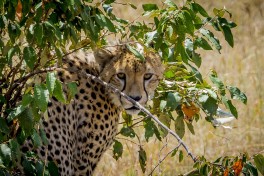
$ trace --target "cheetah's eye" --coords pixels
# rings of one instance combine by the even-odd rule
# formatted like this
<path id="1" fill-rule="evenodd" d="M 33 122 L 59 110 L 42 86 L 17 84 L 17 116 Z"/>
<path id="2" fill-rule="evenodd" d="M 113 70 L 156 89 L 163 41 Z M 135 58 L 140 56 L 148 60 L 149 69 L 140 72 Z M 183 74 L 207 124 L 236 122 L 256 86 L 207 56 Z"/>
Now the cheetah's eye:
<path id="1" fill-rule="evenodd" d="M 144 76 L 144 80 L 148 80 L 152 78 L 153 74 L 151 73 L 146 73 Z"/>
<path id="2" fill-rule="evenodd" d="M 125 76 L 126 77 L 124 73 L 118 73 L 117 76 L 118 78 L 123 80 L 124 78 L 125 80 Z"/>

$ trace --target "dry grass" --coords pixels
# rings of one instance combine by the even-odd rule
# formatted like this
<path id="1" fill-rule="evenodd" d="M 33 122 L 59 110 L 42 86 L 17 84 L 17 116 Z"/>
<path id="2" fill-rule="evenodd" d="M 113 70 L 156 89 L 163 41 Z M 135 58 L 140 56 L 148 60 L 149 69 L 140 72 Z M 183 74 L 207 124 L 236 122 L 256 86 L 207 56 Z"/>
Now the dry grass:
<path id="1" fill-rule="evenodd" d="M 233 19 L 239 26 L 234 30 L 235 44 L 234 48 L 228 47 L 223 38 L 219 37 L 222 42 L 223 46 L 222 54 L 220 55 L 215 51 L 211 52 L 201 53 L 204 59 L 202 69 L 202 73 L 207 76 L 210 68 L 215 69 L 221 79 L 229 85 L 234 85 L 238 87 L 248 95 L 248 103 L 246 106 L 239 102 L 236 103 L 239 113 L 239 119 L 229 124 L 234 127 L 232 130 L 221 128 L 214 129 L 210 124 L 202 120 L 194 124 L 196 131 L 196 136 L 186 133 L 184 140 L 191 150 L 196 155 L 204 155 L 209 159 L 213 160 L 218 157 L 226 155 L 238 155 L 242 152 L 246 152 L 253 154 L 264 150 L 264 92 L 263 94 L 264 85 L 264 23 L 263 19 L 264 15 L 264 0 L 246 0 L 232 1 L 228 0 L 214 1 L 198 0 L 198 2 L 204 5 L 210 13 L 213 7 L 217 7 L 221 8 L 224 6 L 233 13 Z M 143 175 L 138 164 L 138 146 L 128 141 L 124 141 L 124 153 L 121 159 L 115 161 L 112 157 L 112 151 L 110 150 L 104 155 L 98 167 L 95 175 L 100 176 L 124 175 L 126 176 Z M 163 156 L 174 147 L 178 143 L 172 138 L 167 138 L 161 143 L 157 141 L 153 140 L 148 143 L 144 143 L 144 148 L 147 152 L 148 161 L 146 173 L 149 173 L 159 160 L 159 155 Z M 192 168 L 192 161 L 187 156 L 180 164 L 177 157 L 168 157 L 153 174 L 156 175 L 176 175 L 184 173 Z M 125 10 L 118 13 L 130 19 L 135 19 L 140 12 L 127 8 Z M 141 138 L 145 138 L 143 132 L 139 133 Z M 168 144 L 161 152 L 160 150 L 164 144 Z M 140 1 L 138 0 L 139 7 L 140 9 Z M 153 3 L 154 1 L 147 1 Z"/>

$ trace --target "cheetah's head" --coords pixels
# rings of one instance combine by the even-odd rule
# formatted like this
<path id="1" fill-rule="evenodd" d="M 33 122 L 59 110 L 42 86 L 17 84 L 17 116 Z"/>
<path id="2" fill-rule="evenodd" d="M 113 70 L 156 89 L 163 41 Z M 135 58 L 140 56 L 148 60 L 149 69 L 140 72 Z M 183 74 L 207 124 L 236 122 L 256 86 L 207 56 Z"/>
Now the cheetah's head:
<path id="1" fill-rule="evenodd" d="M 110 83 L 127 95 L 144 106 L 153 96 L 156 88 L 159 82 L 162 78 L 163 73 L 164 69 L 159 56 L 153 52 L 144 53 L 145 61 L 141 61 L 132 53 L 125 46 L 109 49 L 100 49 L 95 52 L 95 58 L 100 67 L 100 78 L 106 82 Z M 121 106 L 125 109 L 128 114 L 137 114 L 141 111 L 122 96 L 111 93 L 111 97 L 113 101 L 117 106 Z M 139 48 L 139 50 L 143 55 L 143 50 L 141 46 L 141 52 Z"/>

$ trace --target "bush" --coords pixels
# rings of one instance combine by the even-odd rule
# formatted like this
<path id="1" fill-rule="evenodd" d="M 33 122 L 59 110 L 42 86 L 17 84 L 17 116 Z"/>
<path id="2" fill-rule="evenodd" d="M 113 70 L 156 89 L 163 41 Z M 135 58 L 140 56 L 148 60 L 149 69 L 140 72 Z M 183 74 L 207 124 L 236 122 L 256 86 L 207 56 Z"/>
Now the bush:
<path id="1" fill-rule="evenodd" d="M 74 0 L 64 2 L 53 0 L 14 0 L 10 1 L 2 0 L 0 4 L 0 93 L 0 175 L 6 175 L 14 173 L 16 164 L 23 155 L 24 160 L 22 164 L 26 172 L 49 175 L 57 175 L 56 165 L 52 162 L 41 161 L 33 152 L 22 153 L 20 147 L 27 138 L 31 139 L 35 147 L 48 144 L 44 132 L 38 124 L 41 118 L 46 111 L 49 98 L 53 95 L 60 101 L 65 103 L 71 99 L 75 91 L 75 84 L 68 84 L 69 94 L 64 99 L 61 82 L 55 78 L 54 69 L 61 64 L 62 57 L 81 49 L 94 49 L 108 44 L 107 35 L 120 35 L 120 39 L 128 39 L 141 43 L 148 50 L 153 49 L 161 54 L 166 70 L 164 74 L 165 78 L 160 84 L 156 92 L 152 107 L 150 107 L 151 113 L 157 116 L 161 122 L 168 127 L 175 126 L 175 131 L 179 137 L 180 145 L 170 152 L 175 155 L 180 146 L 184 144 L 181 140 L 188 128 L 194 135 L 195 130 L 191 122 L 201 120 L 201 114 L 205 114 L 205 119 L 214 125 L 219 125 L 214 117 L 223 112 L 218 108 L 221 103 L 229 110 L 234 117 L 238 118 L 238 112 L 233 104 L 233 100 L 239 100 L 246 104 L 247 96 L 236 87 L 225 85 L 218 77 L 216 72 L 212 69 L 209 77 L 213 85 L 209 85 L 198 70 L 202 63 L 202 59 L 198 52 L 200 50 L 216 50 L 220 53 L 222 47 L 212 31 L 222 33 L 228 44 L 233 48 L 234 44 L 232 29 L 237 25 L 226 18 L 233 16 L 225 9 L 213 9 L 214 16 L 210 16 L 201 5 L 192 0 L 188 0 L 184 5 L 180 7 L 170 0 L 166 0 L 162 9 L 156 4 L 143 4 L 143 15 L 151 18 L 150 22 L 129 21 L 115 16 L 113 6 L 116 0 L 107 0 L 97 3 L 90 0 Z M 252 174 L 257 176 L 257 168 L 263 175 L 263 156 L 259 154 L 253 157 L 256 166 L 250 161 L 248 155 L 244 154 L 238 157 L 223 156 L 214 162 L 207 161 L 203 156 L 193 159 L 196 170 L 190 174 L 196 173 L 206 175 L 211 174 L 237 175 L 241 172 L 247 175 Z M 137 136 L 133 128 L 137 123 L 144 123 L 146 142 L 154 135 L 159 141 L 169 133 L 151 119 L 142 113 L 143 118 L 138 121 L 134 120 L 128 114 L 123 114 L 124 124 L 120 132 L 121 135 L 132 138 Z M 139 145 L 139 162 L 144 173 L 147 157 L 143 147 Z M 122 154 L 122 143 L 115 139 L 113 155 L 117 160 Z M 129 49 L 137 58 L 144 60 L 143 56 L 135 50 L 131 42 L 127 42 Z M 39 74 L 47 73 L 46 80 L 41 80 Z M 133 8 L 137 8 L 132 4 L 124 4 Z M 179 154 L 182 161 L 182 153 L 180 149 Z"/>

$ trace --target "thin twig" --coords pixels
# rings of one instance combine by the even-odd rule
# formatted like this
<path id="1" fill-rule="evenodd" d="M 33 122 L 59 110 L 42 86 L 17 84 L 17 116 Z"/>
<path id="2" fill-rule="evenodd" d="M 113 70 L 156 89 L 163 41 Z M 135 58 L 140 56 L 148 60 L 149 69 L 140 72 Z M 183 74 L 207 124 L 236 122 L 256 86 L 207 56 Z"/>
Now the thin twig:
<path id="1" fill-rule="evenodd" d="M 155 170 L 160 164 L 161 163 L 168 157 L 166 156 L 168 156 L 175 150 L 179 148 L 182 144 L 180 142 L 178 145 L 169 152 L 160 160 L 159 160 L 158 164 L 154 167 L 150 173 L 148 174 L 149 176 L 152 175 L 152 174 Z"/>
<path id="2" fill-rule="evenodd" d="M 159 176 L 161 172 L 160 163 L 164 160 L 161 159 L 161 155 L 162 151 L 166 146 L 167 148 L 168 143 L 166 139 L 166 142 L 162 147 L 159 152 L 159 162 L 158 166 L 159 166 L 158 170 L 158 174 Z"/>
<path id="3" fill-rule="evenodd" d="M 116 137 L 114 138 L 118 139 L 128 141 L 136 145 L 140 146 L 140 144 L 138 144 L 135 142 L 126 138 Z"/>

